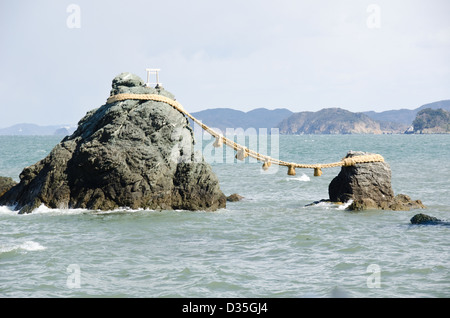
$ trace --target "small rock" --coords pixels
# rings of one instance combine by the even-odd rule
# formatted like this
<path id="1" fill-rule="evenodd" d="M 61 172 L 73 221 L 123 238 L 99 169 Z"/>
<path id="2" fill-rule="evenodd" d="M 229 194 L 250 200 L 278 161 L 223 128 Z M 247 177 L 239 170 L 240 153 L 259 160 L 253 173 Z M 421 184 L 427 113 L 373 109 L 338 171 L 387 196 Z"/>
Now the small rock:
<path id="1" fill-rule="evenodd" d="M 390 203 L 389 209 L 393 210 L 408 211 L 411 209 L 424 209 L 426 208 L 421 201 L 422 200 L 412 200 L 409 196 L 402 194 L 398 194 L 394 199 L 391 204 Z"/>
<path id="2" fill-rule="evenodd" d="M 1 177 L 0 175 L 0 197 L 8 191 L 14 186 L 17 184 L 12 178 L 8 177 Z"/>
<path id="3" fill-rule="evenodd" d="M 113 87 L 122 86 L 132 87 L 135 86 L 143 86 L 144 84 L 143 80 L 141 78 L 134 74 L 126 72 L 120 74 L 113 79 L 112 84 Z"/>
<path id="4" fill-rule="evenodd" d="M 443 222 L 439 219 L 435 217 L 430 216 L 425 214 L 415 214 L 410 220 L 411 223 L 414 224 L 435 224 Z"/>
<path id="5" fill-rule="evenodd" d="M 235 202 L 240 201 L 245 197 L 243 197 L 236 193 L 234 193 L 227 197 L 227 201 L 231 202 Z"/>
<path id="6" fill-rule="evenodd" d="M 412 200 L 409 196 L 402 194 L 395 196 L 391 184 L 391 169 L 387 162 L 373 162 L 371 163 L 356 164 L 352 166 L 343 166 L 339 174 L 333 179 L 329 185 L 329 197 L 332 202 L 340 202 L 345 203 L 351 200 L 354 200 L 348 207 L 348 209 L 357 211 L 371 209 L 398 210 L 423 209 L 425 207 L 420 200 Z M 355 151 L 350 151 L 345 158 L 349 158 L 360 155 L 370 155 L 370 153 Z"/>
<path id="7" fill-rule="evenodd" d="M 340 173 L 331 182 L 329 186 L 329 196 L 331 201 L 344 203 L 350 200 L 357 201 L 361 199 L 370 199 L 380 206 L 385 204 L 394 198 L 394 193 L 391 186 L 391 170 L 389 166 L 386 162 L 375 162 L 364 164 L 357 164 L 353 166 L 342 167 Z M 349 158 L 360 155 L 369 155 L 370 153 L 355 151 L 350 151 L 345 158 Z"/>
<path id="8" fill-rule="evenodd" d="M 367 210 L 374 209 L 379 209 L 380 206 L 374 200 L 370 198 L 359 198 L 361 199 L 356 199 L 348 206 L 348 210 L 357 211 Z"/>
<path id="9" fill-rule="evenodd" d="M 370 198 L 360 198 L 356 199 L 349 205 L 348 209 L 350 210 L 357 211 L 373 209 L 380 209 L 398 211 L 408 211 L 412 209 L 425 209 L 425 207 L 420 200 L 413 200 L 408 196 L 403 194 L 399 194 L 390 201 L 388 202 L 385 201 L 377 202 Z"/>

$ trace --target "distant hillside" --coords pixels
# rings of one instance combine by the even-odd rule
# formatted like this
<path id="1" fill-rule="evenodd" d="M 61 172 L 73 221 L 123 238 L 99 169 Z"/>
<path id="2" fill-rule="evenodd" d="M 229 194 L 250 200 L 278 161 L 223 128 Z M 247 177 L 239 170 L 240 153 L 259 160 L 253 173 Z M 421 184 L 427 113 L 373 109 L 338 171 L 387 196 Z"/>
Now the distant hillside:
<path id="1" fill-rule="evenodd" d="M 443 109 L 449 111 L 450 111 L 450 100 L 443 100 L 435 102 L 426 104 L 425 104 L 416 109 L 418 111 L 428 108 L 435 109 Z"/>
<path id="2" fill-rule="evenodd" d="M 34 124 L 22 123 L 18 124 L 5 128 L 0 128 L 0 135 L 68 135 L 72 133 L 76 129 L 73 127 L 61 125 L 49 126 L 41 126 Z"/>
<path id="3" fill-rule="evenodd" d="M 377 121 L 392 122 L 398 123 L 406 125 L 410 125 L 415 118 L 416 114 L 417 114 L 417 110 L 402 109 L 398 110 L 392 110 L 380 112 L 368 111 L 362 113 Z"/>
<path id="4" fill-rule="evenodd" d="M 427 108 L 431 108 L 435 109 L 440 108 L 450 110 L 450 100 L 444 100 L 420 106 L 416 109 L 406 109 L 392 110 L 381 112 L 370 111 L 361 113 L 341 112 L 334 114 L 340 116 L 339 118 L 326 118 L 326 112 L 317 112 L 317 115 L 313 112 L 303 112 L 305 117 L 309 113 L 308 121 L 315 120 L 315 126 L 320 119 L 322 127 L 317 130 L 313 129 L 312 126 L 301 128 L 299 133 L 323 133 L 329 131 L 325 133 L 403 133 L 410 127 L 418 112 L 422 109 Z M 259 128 L 272 128 L 276 127 L 280 128 L 280 133 L 286 133 L 293 134 L 295 127 L 287 128 L 287 122 L 281 123 L 295 113 L 285 108 L 270 110 L 264 108 L 260 108 L 247 112 L 226 108 L 216 108 L 193 113 L 192 115 L 199 119 L 204 123 L 211 127 L 217 128 L 225 132 L 226 128 L 236 128 L 240 127 L 246 129 L 250 127 Z M 329 128 L 324 126 L 328 119 Z M 315 116 L 325 116 L 321 118 L 314 118 Z M 339 120 L 339 123 L 334 123 L 333 120 Z M 349 123 L 344 124 L 345 120 Z M 302 115 L 296 115 L 298 118 Z"/>
<path id="5" fill-rule="evenodd" d="M 339 108 L 328 108 L 315 112 L 301 112 L 292 114 L 291 116 L 281 122 L 278 126 L 281 134 L 379 134 L 383 133 L 379 123 L 362 113 L 355 113 Z"/>
<path id="6" fill-rule="evenodd" d="M 450 133 L 450 112 L 440 108 L 440 109 L 425 108 L 419 111 L 413 123 L 414 133 Z"/>
<path id="7" fill-rule="evenodd" d="M 407 125 L 411 125 L 417 114 L 421 110 L 426 108 L 437 109 L 441 108 L 446 110 L 450 112 L 450 100 L 443 100 L 423 105 L 415 109 L 406 109 L 392 110 L 380 112 L 369 111 L 367 112 L 362 112 L 371 118 L 378 121 L 390 122 L 399 123 Z"/>
<path id="8" fill-rule="evenodd" d="M 282 108 L 278 109 L 270 110 L 264 108 L 260 108 L 245 112 L 228 108 L 217 108 L 215 109 L 210 109 L 198 112 L 190 113 L 195 117 L 200 120 L 205 124 L 213 128 L 217 128 L 224 132 L 226 131 L 226 128 L 243 128 L 244 130 L 251 127 L 256 129 L 263 128 L 271 129 L 269 128 L 274 128 L 284 119 L 290 116 L 293 112 L 287 109 Z"/>
<path id="9" fill-rule="evenodd" d="M 208 109 L 191 114 L 210 127 L 219 129 L 225 133 L 227 128 L 241 128 L 245 129 L 252 128 L 280 128 L 280 133 L 292 134 L 303 133 L 307 134 L 322 133 L 332 134 L 365 133 L 393 133 L 414 132 L 411 125 L 419 112 L 425 108 L 450 110 L 450 100 L 443 100 L 423 105 L 415 109 L 402 109 L 379 112 L 371 111 L 360 113 L 355 113 L 337 108 L 330 108 L 315 112 L 306 112 L 295 113 L 285 108 L 271 110 L 264 108 L 258 108 L 247 112 L 226 108 Z M 32 124 L 19 124 L 6 128 L 0 128 L 0 135 L 70 135 L 77 128 L 63 125 L 43 126 Z"/>

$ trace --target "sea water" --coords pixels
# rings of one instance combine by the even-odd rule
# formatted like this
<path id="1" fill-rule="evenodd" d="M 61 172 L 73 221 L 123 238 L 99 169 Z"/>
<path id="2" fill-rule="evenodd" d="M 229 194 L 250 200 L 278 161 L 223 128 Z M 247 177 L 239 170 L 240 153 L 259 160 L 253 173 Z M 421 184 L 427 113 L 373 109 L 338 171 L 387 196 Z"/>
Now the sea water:
<path id="1" fill-rule="evenodd" d="M 212 212 L 128 210 L 102 211 L 49 209 L 43 206 L 28 215 L 20 215 L 5 206 L 0 207 L 0 297 L 325 297 L 450 297 L 449 249 L 450 227 L 442 225 L 411 225 L 410 218 L 418 213 L 425 213 L 447 221 L 450 213 L 450 135 L 305 135 L 301 136 L 279 136 L 279 159 L 302 163 L 322 163 L 338 161 L 351 149 L 382 154 L 392 171 L 392 186 L 395 194 L 403 193 L 420 200 L 427 206 L 427 210 L 397 211 L 372 210 L 357 212 L 346 211 L 345 206 L 322 203 L 310 206 L 311 202 L 328 198 L 328 184 L 339 172 L 339 168 L 323 169 L 322 177 L 314 177 L 312 170 L 297 169 L 297 176 L 288 176 L 286 167 L 272 167 L 264 173 L 259 163 L 210 162 L 219 179 L 222 191 L 227 195 L 237 193 L 245 198 L 240 202 L 227 202 L 227 208 Z M 62 138 L 53 136 L 0 136 L 0 176 L 10 176 L 17 181 L 23 168 L 45 157 Z"/>

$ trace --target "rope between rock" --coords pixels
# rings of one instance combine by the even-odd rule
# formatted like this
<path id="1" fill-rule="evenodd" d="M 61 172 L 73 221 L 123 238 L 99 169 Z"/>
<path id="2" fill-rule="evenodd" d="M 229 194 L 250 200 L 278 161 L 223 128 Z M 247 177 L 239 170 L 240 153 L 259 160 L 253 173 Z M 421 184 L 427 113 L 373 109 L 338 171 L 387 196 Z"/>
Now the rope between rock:
<path id="1" fill-rule="evenodd" d="M 136 94 L 124 93 L 111 96 L 107 100 L 107 104 L 130 99 L 137 100 L 149 100 L 167 103 L 168 104 L 191 119 L 211 135 L 216 138 L 215 147 L 224 144 L 238 152 L 235 158 L 243 160 L 248 156 L 264 162 L 263 168 L 266 169 L 273 163 L 282 166 L 288 167 L 288 175 L 295 175 L 295 168 L 303 168 L 314 169 L 314 176 L 320 176 L 322 173 L 321 169 L 343 166 L 352 166 L 361 163 L 384 162 L 384 158 L 379 154 L 355 156 L 348 158 L 344 158 L 338 162 L 323 164 L 303 164 L 283 161 L 254 151 L 231 140 L 218 133 L 197 119 L 185 110 L 181 104 L 176 101 L 164 96 L 156 94 Z"/>

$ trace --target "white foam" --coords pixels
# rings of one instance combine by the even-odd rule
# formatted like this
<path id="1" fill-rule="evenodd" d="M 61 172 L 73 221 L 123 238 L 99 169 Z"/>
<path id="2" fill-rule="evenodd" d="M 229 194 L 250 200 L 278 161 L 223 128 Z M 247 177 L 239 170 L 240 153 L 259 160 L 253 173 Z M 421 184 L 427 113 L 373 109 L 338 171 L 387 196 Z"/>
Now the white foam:
<path id="1" fill-rule="evenodd" d="M 37 242 L 33 241 L 26 241 L 21 244 L 20 244 L 19 248 L 26 251 L 36 251 L 45 250 L 46 248 Z"/>
<path id="2" fill-rule="evenodd" d="M 5 253 L 13 251 L 37 251 L 44 250 L 47 248 L 46 247 L 37 242 L 33 241 L 26 241 L 18 244 L 6 245 L 1 245 L 0 248 L 0 253 Z"/>
<path id="3" fill-rule="evenodd" d="M 23 217 L 29 216 L 30 217 L 38 215 L 46 215 L 50 216 L 57 215 L 55 216 L 66 215 L 73 215 L 90 213 L 97 214 L 114 214 L 120 212 L 127 212 L 134 213 L 132 212 L 151 211 L 156 211 L 156 210 L 137 208 L 139 209 L 134 209 L 127 207 L 123 207 L 112 210 L 103 211 L 101 210 L 92 210 L 79 208 L 75 209 L 71 208 L 61 208 L 53 209 L 41 204 L 38 208 L 34 209 L 31 213 L 21 214 L 18 213 L 14 206 L 10 207 L 6 206 L 0 206 L 0 215 L 9 215 Z"/>
<path id="4" fill-rule="evenodd" d="M 56 209 L 50 208 L 46 206 L 42 203 L 40 206 L 32 211 L 33 212 L 26 215 L 65 215 L 82 214 L 87 212 L 91 210 L 83 209 L 68 209 L 64 208 Z"/>
<path id="5" fill-rule="evenodd" d="M 345 210 L 353 201 L 354 200 L 350 200 L 343 204 L 339 204 L 327 201 L 322 201 L 312 205 L 313 206 L 315 207 L 319 207 L 323 208 L 327 210 L 330 209 Z M 307 205 L 309 206 L 304 206 L 307 207 L 311 206 L 311 205 Z"/>
<path id="6" fill-rule="evenodd" d="M 43 204 L 35 209 L 30 213 L 20 214 L 18 210 L 16 210 L 14 206 L 0 206 L 0 215 L 8 215 L 22 217 L 40 215 L 71 215 L 82 214 L 87 212 L 91 212 L 94 210 L 80 209 L 64 209 L 66 208 L 56 209 L 49 208 Z"/>
<path id="7" fill-rule="evenodd" d="M 314 205 L 315 207 L 319 207 L 329 210 L 327 209 L 332 209 L 336 208 L 336 205 L 335 204 L 330 202 L 329 202 L 324 201 L 320 202 Z"/>
<path id="8" fill-rule="evenodd" d="M 338 210 L 343 210 L 347 209 L 347 207 L 351 205 L 353 201 L 354 200 L 351 200 L 347 201 L 347 202 L 343 204 L 338 206 Z"/>
<path id="9" fill-rule="evenodd" d="M 14 207 L 4 206 L 0 206 L 0 215 L 3 214 L 12 215 L 17 214 L 17 211 L 14 211 Z"/>
<path id="10" fill-rule="evenodd" d="M 302 176 L 292 177 L 287 178 L 288 181 L 297 181 L 306 182 L 310 181 L 310 177 L 305 174 L 300 175 Z"/>

